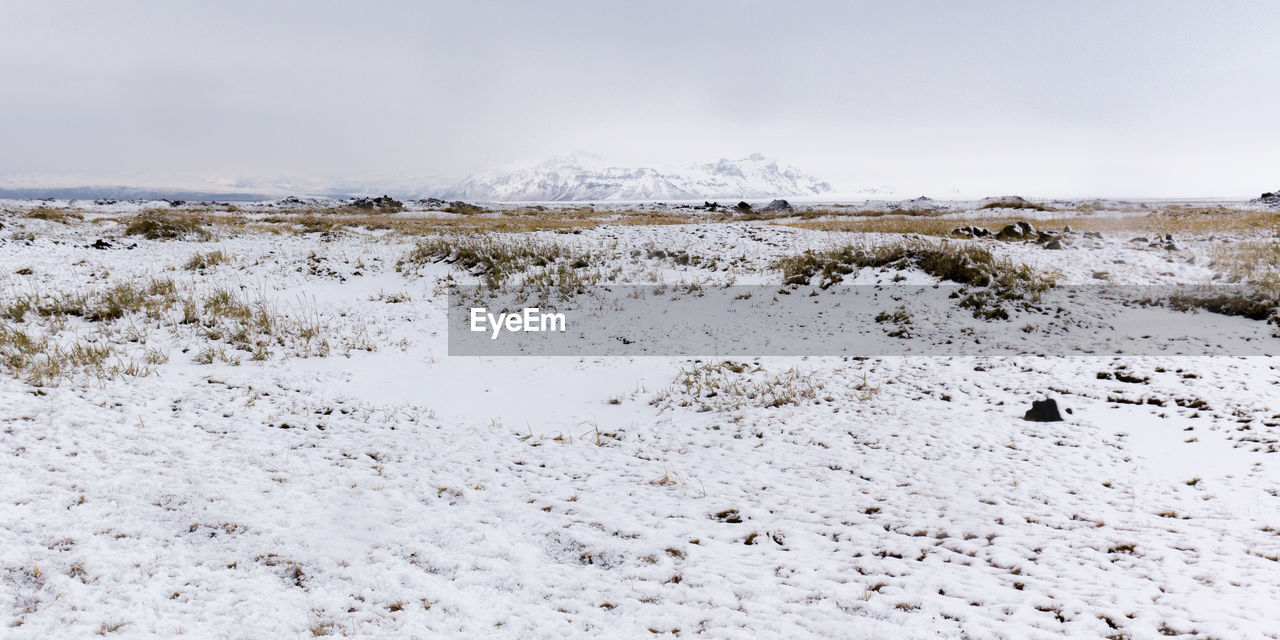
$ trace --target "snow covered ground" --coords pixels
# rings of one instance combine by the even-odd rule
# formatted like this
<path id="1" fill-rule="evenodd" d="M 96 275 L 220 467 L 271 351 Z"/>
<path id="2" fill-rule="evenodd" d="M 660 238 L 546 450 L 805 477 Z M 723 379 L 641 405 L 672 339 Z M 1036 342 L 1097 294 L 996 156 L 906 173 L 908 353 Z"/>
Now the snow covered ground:
<path id="1" fill-rule="evenodd" d="M 105 205 L 66 220 L 30 218 L 33 203 L 10 203 L 0 218 L 0 308 L 5 328 L 67 345 L 111 346 L 110 361 L 37 385 L 20 369 L 0 363 L 0 631 L 4 638 L 142 637 L 883 638 L 1280 638 L 1280 359 L 1261 357 L 846 357 L 699 359 L 667 357 L 449 357 L 444 282 L 477 280 L 445 262 L 395 269 L 419 238 L 384 230 L 352 228 L 313 233 L 215 226 L 210 241 L 151 240 L 123 234 L 135 205 Z M 526 236 L 607 256 L 602 272 L 619 282 L 782 282 L 776 258 L 844 242 L 892 242 L 895 236 L 820 231 L 751 221 L 645 226 L 605 224 L 568 233 L 537 231 Z M 1072 283 L 1107 281 L 1134 284 L 1213 281 L 1210 257 L 1223 234 L 1180 235 L 1173 251 L 1113 233 L 1063 252 L 993 240 L 971 241 Z M 48 305 L 60 294 L 95 295 L 117 284 L 173 281 L 169 302 L 104 319 L 11 310 L 25 296 Z M 260 354 L 239 348 L 234 323 L 203 316 L 220 290 L 277 319 L 254 336 L 281 336 Z M 1029 403 L 1050 394 L 1071 411 L 1061 423 L 1023 421 Z M 771 406 L 746 390 L 801 387 L 800 400 Z M 930 282 L 927 273 L 867 270 L 856 277 Z M 722 258 L 716 263 L 651 256 L 653 246 Z M 724 384 L 713 398 L 684 383 L 691 376 Z M 217 251 L 224 257 L 202 267 L 191 258 Z"/>

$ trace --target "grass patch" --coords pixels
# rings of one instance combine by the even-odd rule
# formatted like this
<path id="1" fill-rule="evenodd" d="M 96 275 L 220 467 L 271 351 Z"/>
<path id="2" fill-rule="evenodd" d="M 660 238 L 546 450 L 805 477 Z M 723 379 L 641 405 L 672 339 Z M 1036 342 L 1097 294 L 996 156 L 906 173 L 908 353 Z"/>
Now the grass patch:
<path id="1" fill-rule="evenodd" d="M 198 218 L 171 214 L 155 210 L 149 210 L 143 212 L 127 225 L 124 231 L 125 235 L 134 235 L 153 240 L 180 240 L 207 241 L 212 238 L 212 234 L 203 226 Z"/>
<path id="2" fill-rule="evenodd" d="M 810 251 L 778 260 L 774 266 L 782 271 L 784 284 L 803 285 L 818 279 L 818 285 L 825 288 L 842 281 L 843 277 L 862 267 L 916 268 L 945 281 L 974 286 L 993 286 L 1010 288 L 1028 286 L 1042 290 L 1053 285 L 1052 279 L 1043 276 L 1029 266 L 998 258 L 984 247 L 966 244 L 917 240 L 906 240 L 892 243 L 859 246 L 853 245 L 818 252 Z"/>
<path id="3" fill-rule="evenodd" d="M 122 375 L 144 376 L 151 372 L 150 364 L 141 364 L 120 357 L 117 346 L 104 341 L 96 342 L 79 339 L 66 343 L 60 343 L 47 336 L 35 336 L 23 330 L 7 326 L 0 326 L 0 366 L 12 375 L 23 379 L 34 386 L 53 386 L 74 375 L 85 375 L 99 379 L 107 379 Z"/>
<path id="4" fill-rule="evenodd" d="M 144 282 L 134 283 L 119 283 L 92 293 L 65 293 L 45 294 L 37 292 L 19 295 L 7 301 L 0 309 L 0 318 L 17 323 L 25 322 L 29 315 L 39 318 L 64 319 L 68 317 L 79 317 L 91 322 L 112 322 L 128 314 L 145 311 L 152 320 L 162 311 L 170 306 L 178 299 L 176 283 L 169 279 L 152 279 Z"/>
<path id="5" fill-rule="evenodd" d="M 41 206 L 30 210 L 23 215 L 24 218 L 57 222 L 63 224 L 70 224 L 74 221 L 79 221 L 83 220 L 83 215 L 73 210 L 57 209 Z"/>
<path id="6" fill-rule="evenodd" d="M 815 284 L 823 289 L 829 288 L 860 268 L 918 269 L 941 280 L 982 289 L 968 292 L 960 301 L 962 307 L 970 309 L 976 317 L 987 319 L 1008 319 L 1008 314 L 1000 302 L 1034 300 L 1038 294 L 1054 285 L 1054 280 L 1029 266 L 998 258 L 987 249 L 970 243 L 937 242 L 915 239 L 885 244 L 857 246 L 852 245 L 821 251 L 807 251 L 798 255 L 783 257 L 774 263 L 774 267 L 781 270 L 784 285 L 797 286 Z"/>
<path id="7" fill-rule="evenodd" d="M 1075 215 L 1060 215 L 1033 220 L 1037 227 L 1049 229 L 1070 226 L 1077 231 L 1091 231 L 1101 233 L 1160 235 L 1171 234 L 1200 235 L 1270 231 L 1280 227 L 1280 211 L 1268 211 L 1227 207 L 1199 207 L 1172 205 L 1157 209 L 1140 208 L 1126 211 L 1121 215 L 1097 212 L 1087 207 L 1076 208 Z M 958 227 L 979 226 L 997 231 L 1005 226 L 1025 219 L 1014 216 L 995 215 L 987 216 L 920 216 L 897 213 L 890 213 L 883 216 L 791 221 L 778 224 L 804 229 L 830 232 L 912 234 L 945 237 Z"/>
<path id="8" fill-rule="evenodd" d="M 1214 247 L 1210 256 L 1210 267 L 1232 282 L 1275 283 L 1280 280 L 1280 240 L 1264 240 L 1262 241 L 1241 241 Z"/>
<path id="9" fill-rule="evenodd" d="M 677 407 L 696 407 L 699 411 L 730 410 L 748 407 L 775 408 L 819 403 L 825 384 L 811 374 L 792 368 L 777 374 L 770 374 L 757 364 L 747 364 L 727 361 L 704 363 L 681 369 L 673 386 L 657 394 L 650 404 L 664 408 Z"/>
<path id="10" fill-rule="evenodd" d="M 479 276 L 488 288 L 497 289 L 515 276 L 535 268 L 542 268 L 541 280 L 556 279 L 565 280 L 578 270 L 591 266 L 595 260 L 591 254 L 559 244 L 527 238 L 513 238 L 491 235 L 440 235 L 421 241 L 407 254 L 397 262 L 397 271 L 408 274 L 429 263 L 447 263 L 466 270 L 472 275 Z"/>
<path id="11" fill-rule="evenodd" d="M 1273 281 L 1265 284 L 1232 286 L 1207 286 L 1181 290 L 1162 300 L 1143 300 L 1148 304 L 1162 304 L 1177 311 L 1202 310 L 1228 316 L 1234 316 L 1280 324 L 1280 281 Z"/>
<path id="12" fill-rule="evenodd" d="M 126 226 L 126 234 L 161 240 L 208 240 L 214 230 L 230 234 L 250 232 L 269 234 L 319 233 L 326 236 L 348 231 L 382 232 L 406 236 L 418 236 L 450 232 L 463 233 L 557 231 L 567 232 L 605 225 L 662 225 L 706 222 L 722 219 L 661 210 L 597 210 L 590 206 L 564 207 L 523 206 L 497 210 L 487 210 L 471 205 L 455 207 L 449 202 L 443 208 L 426 211 L 402 211 L 403 205 L 385 201 L 382 205 L 364 207 L 351 204 L 334 207 L 301 207 L 273 210 L 263 215 L 233 207 L 214 206 L 173 210 L 151 209 L 134 216 L 93 218 L 95 222 L 119 222 Z M 34 217 L 67 221 L 83 219 L 85 213 L 79 210 L 40 208 Z"/>
<path id="13" fill-rule="evenodd" d="M 192 271 L 199 271 L 214 267 L 218 265 L 230 262 L 230 256 L 221 250 L 217 250 L 205 253 L 195 253 L 184 265 L 184 269 Z"/>
<path id="14" fill-rule="evenodd" d="M 181 290 L 171 279 L 153 279 L 144 281 L 121 282 L 90 292 L 27 293 L 5 298 L 0 307 L 0 368 L 35 385 L 57 384 L 70 375 L 84 373 L 101 379 L 122 375 L 147 375 L 153 367 L 169 361 L 168 349 L 148 348 L 147 341 L 155 330 L 185 341 L 193 340 L 196 362 L 221 361 L 239 365 L 242 360 L 267 360 L 278 352 L 297 357 L 326 356 L 333 350 L 370 350 L 374 348 L 360 325 L 339 338 L 317 311 L 303 307 L 283 311 L 263 296 L 223 288 L 200 294 Z"/>

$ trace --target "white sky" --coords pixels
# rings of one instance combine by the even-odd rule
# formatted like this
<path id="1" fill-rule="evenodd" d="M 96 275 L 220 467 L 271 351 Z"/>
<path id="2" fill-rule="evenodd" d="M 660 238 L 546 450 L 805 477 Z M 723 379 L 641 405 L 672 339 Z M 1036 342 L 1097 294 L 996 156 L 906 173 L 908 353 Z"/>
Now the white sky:
<path id="1" fill-rule="evenodd" d="M 581 148 L 620 164 L 661 165 L 761 153 L 804 168 L 840 187 L 886 185 L 937 197 L 990 194 L 1245 197 L 1280 187 L 1280 2 L 710 2 L 303 2 L 135 3 L 0 2 L 0 176 L 73 175 L 90 183 L 125 175 L 152 182 L 176 175 L 229 179 L 455 177 L 500 165 L 525 164 Z"/>

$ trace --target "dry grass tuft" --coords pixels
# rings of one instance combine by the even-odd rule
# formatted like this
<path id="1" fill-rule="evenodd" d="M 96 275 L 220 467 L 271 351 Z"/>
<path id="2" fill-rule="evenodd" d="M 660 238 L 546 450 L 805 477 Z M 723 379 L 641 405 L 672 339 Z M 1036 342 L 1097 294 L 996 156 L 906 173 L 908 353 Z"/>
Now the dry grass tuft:
<path id="1" fill-rule="evenodd" d="M 971 310 L 975 317 L 987 319 L 1008 319 L 1008 313 L 1002 305 L 1003 301 L 1035 301 L 1040 293 L 1054 285 L 1054 279 L 1026 265 L 998 258 L 985 248 L 970 243 L 936 242 L 919 239 L 912 239 L 893 243 L 864 246 L 850 245 L 818 252 L 812 251 L 779 259 L 774 266 L 782 271 L 784 285 L 796 286 L 814 284 L 824 289 L 843 281 L 844 276 L 851 274 L 860 268 L 918 269 L 939 279 L 981 289 L 969 292 L 959 300 L 961 306 Z"/>
<path id="2" fill-rule="evenodd" d="M 1041 289 L 1052 286 L 1053 281 L 1028 266 L 997 258 L 987 249 L 973 244 L 941 242 L 914 239 L 891 243 L 868 245 L 851 245 L 819 252 L 811 251 L 779 259 L 774 266 L 782 271 L 784 284 L 805 285 L 818 278 L 818 286 L 825 288 L 842 281 L 843 277 L 862 267 L 916 268 L 945 281 L 980 287 L 991 286 L 1008 288 L 1028 286 Z"/>
<path id="3" fill-rule="evenodd" d="M 182 240 L 207 241 L 211 239 L 212 235 L 202 224 L 198 217 L 173 214 L 152 209 L 142 213 L 126 226 L 124 235 L 138 235 L 150 240 Z"/>
<path id="4" fill-rule="evenodd" d="M 64 209 L 57 209 L 41 206 L 30 210 L 23 215 L 24 218 L 52 221 L 64 224 L 70 224 L 74 221 L 79 221 L 83 220 L 83 215 L 76 211 Z"/>
<path id="5" fill-rule="evenodd" d="M 657 394 L 650 403 L 663 408 L 680 407 L 696 407 L 702 411 L 739 409 L 749 407 L 774 408 L 790 405 L 797 406 L 821 403 L 819 396 L 824 387 L 822 381 L 811 374 L 792 368 L 778 374 L 770 374 L 757 364 L 747 364 L 729 361 L 700 364 L 681 369 L 673 386 Z"/>
<path id="6" fill-rule="evenodd" d="M 363 327 L 339 338 L 316 310 L 305 308 L 281 310 L 264 297 L 229 289 L 217 289 L 203 295 L 181 290 L 171 279 L 154 279 L 143 281 L 121 282 L 90 292 L 21 293 L 0 298 L 0 368 L 35 385 L 54 385 L 71 376 L 83 374 L 103 380 L 120 375 L 142 376 L 168 360 L 168 351 L 146 346 L 154 331 L 179 340 L 196 340 L 196 362 L 221 361 L 239 365 L 243 359 L 267 360 L 277 351 L 296 357 L 325 356 L 333 350 L 373 350 Z"/>
<path id="7" fill-rule="evenodd" d="M 1210 266 L 1230 281 L 1235 282 L 1262 283 L 1271 282 L 1275 283 L 1280 277 L 1280 240 L 1266 240 L 1262 241 L 1241 241 L 1215 247 L 1212 251 Z"/>
<path id="8" fill-rule="evenodd" d="M 563 275 L 590 266 L 595 260 L 591 254 L 559 244 L 527 238 L 515 238 L 498 235 L 452 235 L 448 236 L 435 236 L 422 241 L 396 264 L 399 272 L 411 272 L 428 263 L 448 263 L 465 269 L 471 274 L 482 278 L 485 285 L 496 290 L 514 276 L 535 268 Z"/>
<path id="9" fill-rule="evenodd" d="M 103 341 L 99 342 L 79 339 L 66 343 L 60 343 L 45 336 L 37 337 L 21 329 L 0 325 L 0 366 L 16 377 L 21 377 L 34 386 L 49 386 L 58 384 L 68 377 L 75 375 L 86 375 L 100 379 L 107 379 L 122 375 L 147 375 L 151 371 L 150 366 L 121 358 L 115 345 Z"/>
<path id="10" fill-rule="evenodd" d="M 198 271 L 208 269 L 231 261 L 230 256 L 221 250 L 217 250 L 205 253 L 195 253 L 184 265 L 185 270 Z"/>

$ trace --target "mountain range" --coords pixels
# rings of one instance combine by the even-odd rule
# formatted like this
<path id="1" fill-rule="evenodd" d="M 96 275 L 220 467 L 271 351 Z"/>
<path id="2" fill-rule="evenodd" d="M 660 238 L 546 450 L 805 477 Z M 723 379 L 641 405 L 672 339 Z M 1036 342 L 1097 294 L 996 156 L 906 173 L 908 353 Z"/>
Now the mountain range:
<path id="1" fill-rule="evenodd" d="M 108 182 L 73 176 L 46 176 L 30 174 L 0 178 L 0 198 L 137 199 L 228 200 L 260 200 L 287 195 L 341 197 L 387 194 L 404 198 L 436 197 L 445 199 L 490 202 L 581 201 L 658 201 L 715 199 L 753 199 L 812 196 L 832 193 L 831 185 L 799 169 L 755 154 L 742 158 L 664 168 L 614 166 L 593 155 L 581 152 L 553 158 L 529 168 L 489 171 L 454 182 L 433 178 L 359 179 L 329 180 L 300 178 L 213 180 L 192 176 L 151 177 L 138 175 L 118 176 Z"/>
<path id="2" fill-rule="evenodd" d="M 440 191 L 439 198 L 505 202 L 520 201 L 620 201 L 766 198 L 820 195 L 833 191 L 830 185 L 793 166 L 781 165 L 758 154 L 735 160 L 727 159 L 666 169 L 609 166 L 595 156 L 580 153 L 554 158 L 530 168 L 507 171 L 495 171 L 470 177 Z"/>

